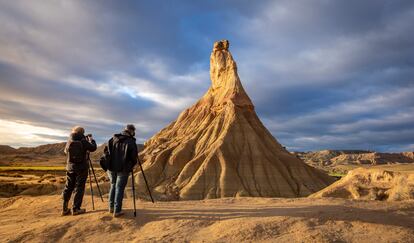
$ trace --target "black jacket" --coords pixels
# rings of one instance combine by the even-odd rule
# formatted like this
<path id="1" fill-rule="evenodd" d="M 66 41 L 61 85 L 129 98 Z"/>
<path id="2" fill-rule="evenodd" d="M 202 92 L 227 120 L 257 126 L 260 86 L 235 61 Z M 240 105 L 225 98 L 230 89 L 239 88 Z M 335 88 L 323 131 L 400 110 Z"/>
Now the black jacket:
<path id="1" fill-rule="evenodd" d="M 92 142 L 87 141 L 85 136 L 83 134 L 77 133 L 72 133 L 69 138 L 68 142 L 66 144 L 64 152 L 68 155 L 67 158 L 67 165 L 66 167 L 67 171 L 74 172 L 83 171 L 88 169 L 87 152 L 94 152 L 97 148 L 97 146 L 95 140 L 90 141 Z M 69 158 L 68 152 L 69 146 L 72 141 L 80 141 L 82 142 L 82 146 L 83 148 L 82 153 L 84 160 L 82 163 L 72 163 Z"/>
<path id="2" fill-rule="evenodd" d="M 110 156 L 110 162 L 108 166 L 108 170 L 114 172 L 124 172 L 128 173 L 132 171 L 133 167 L 137 164 L 137 159 L 138 151 L 135 138 L 126 132 L 121 132 L 123 133 L 113 135 L 113 137 L 108 141 L 108 145 Z"/>

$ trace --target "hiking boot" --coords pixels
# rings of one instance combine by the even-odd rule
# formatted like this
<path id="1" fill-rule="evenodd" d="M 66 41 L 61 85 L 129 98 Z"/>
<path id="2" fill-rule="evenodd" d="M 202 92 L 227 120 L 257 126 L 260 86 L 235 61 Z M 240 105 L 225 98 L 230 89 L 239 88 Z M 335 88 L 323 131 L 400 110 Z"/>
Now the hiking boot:
<path id="1" fill-rule="evenodd" d="M 124 212 L 120 211 L 122 212 L 114 212 L 113 217 L 115 217 L 116 218 L 121 216 L 124 215 Z"/>
<path id="2" fill-rule="evenodd" d="M 61 216 L 65 216 L 71 214 L 71 211 L 68 207 L 68 201 L 63 201 L 63 209 L 61 215 Z"/>
<path id="3" fill-rule="evenodd" d="M 86 210 L 84 209 L 73 209 L 72 215 L 77 215 L 86 213 Z"/>
<path id="4" fill-rule="evenodd" d="M 109 208 L 109 213 L 113 214 L 114 212 L 114 208 Z"/>
<path id="5" fill-rule="evenodd" d="M 62 214 L 61 212 L 61 216 L 66 216 L 71 214 L 71 209 L 66 208 L 68 209 L 63 209 Z"/>

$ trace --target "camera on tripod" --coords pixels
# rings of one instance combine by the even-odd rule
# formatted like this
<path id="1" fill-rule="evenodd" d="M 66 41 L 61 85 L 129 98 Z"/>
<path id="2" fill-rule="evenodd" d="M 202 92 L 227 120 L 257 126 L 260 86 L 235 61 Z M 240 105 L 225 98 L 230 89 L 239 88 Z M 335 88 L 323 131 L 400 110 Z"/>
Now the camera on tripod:
<path id="1" fill-rule="evenodd" d="M 92 134 L 88 134 L 85 136 L 87 140 L 91 141 L 92 139 Z"/>

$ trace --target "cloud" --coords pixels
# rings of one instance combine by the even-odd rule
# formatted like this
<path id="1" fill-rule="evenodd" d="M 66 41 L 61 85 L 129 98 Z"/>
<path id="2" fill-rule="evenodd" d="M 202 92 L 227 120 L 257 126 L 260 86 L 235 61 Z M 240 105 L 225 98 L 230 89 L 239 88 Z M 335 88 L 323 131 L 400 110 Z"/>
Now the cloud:
<path id="1" fill-rule="evenodd" d="M 0 112 L 4 127 L 0 134 L 4 138 L 0 143 L 25 146 L 60 139 L 73 125 L 81 124 L 94 133 L 99 142 L 103 142 L 127 123 L 135 123 L 138 128 L 138 140 L 143 142 L 174 119 L 181 110 L 195 102 L 209 87 L 209 55 L 214 40 L 230 38 L 232 52 L 238 64 L 239 75 L 262 120 L 279 141 L 291 149 L 300 150 L 335 148 L 371 148 L 385 151 L 411 149 L 413 144 L 409 137 L 414 131 L 412 120 L 414 63 L 414 35 L 410 27 L 414 19 L 414 5 L 412 1 L 362 1 L 352 0 L 345 3 L 315 0 L 309 1 L 230 1 L 185 2 L 178 4 L 169 2 L 161 4 L 149 1 L 99 2 L 72 1 L 68 2 L 56 1 L 28 2 L 24 1 L 0 2 Z M 51 134 L 33 132 L 17 135 L 5 128 L 6 124 L 25 124 L 24 129 L 52 129 Z"/>
<path id="2" fill-rule="evenodd" d="M 64 131 L 55 129 L 51 129 L 46 127 L 33 126 L 24 122 L 20 121 L 13 122 L 0 119 L 0 132 L 2 135 L 0 139 L 0 144 L 7 144 L 11 146 L 27 146 L 37 144 L 49 143 L 53 143 L 60 142 L 67 135 Z"/>
<path id="3" fill-rule="evenodd" d="M 411 137 L 414 133 L 413 124 L 414 120 L 413 109 L 414 101 L 411 97 L 414 87 L 406 88 L 392 90 L 386 95 L 379 94 L 364 98 L 356 99 L 329 106 L 304 115 L 300 115 L 294 114 L 288 117 L 274 117 L 264 120 L 265 123 L 288 147 L 314 150 L 321 146 L 332 149 L 356 149 L 361 148 L 368 149 L 378 148 L 389 151 L 394 150 L 404 150 L 402 149 L 397 149 L 395 145 L 401 146 L 410 141 Z"/>

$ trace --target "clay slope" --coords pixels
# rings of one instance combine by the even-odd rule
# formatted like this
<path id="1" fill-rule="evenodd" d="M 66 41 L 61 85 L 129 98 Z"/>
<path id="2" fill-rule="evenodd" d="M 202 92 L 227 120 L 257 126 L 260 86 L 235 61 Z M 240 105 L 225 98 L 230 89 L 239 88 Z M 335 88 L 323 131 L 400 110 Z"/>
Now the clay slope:
<path id="1" fill-rule="evenodd" d="M 369 169 L 359 168 L 349 172 L 345 177 L 326 188 L 310 196 L 311 198 L 331 197 L 351 199 L 385 200 L 393 201 L 414 199 L 414 174 L 410 173 L 401 173 L 378 169 Z"/>
<path id="2" fill-rule="evenodd" d="M 183 111 L 177 119 L 146 142 L 145 147 L 140 156 L 144 164 L 146 175 L 154 192 L 158 197 L 170 200 L 214 198 L 242 196 L 279 197 L 291 197 L 306 196 L 323 188 L 333 181 L 329 176 L 307 165 L 283 148 L 263 125 L 255 113 L 253 104 L 243 88 L 237 73 L 237 66 L 228 49 L 229 45 L 228 41 L 220 41 L 215 43 L 210 60 L 210 75 L 212 83 L 206 94 L 191 107 Z M 140 190 L 144 192 L 143 180 L 140 173 L 137 180 Z"/>

